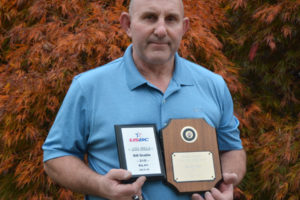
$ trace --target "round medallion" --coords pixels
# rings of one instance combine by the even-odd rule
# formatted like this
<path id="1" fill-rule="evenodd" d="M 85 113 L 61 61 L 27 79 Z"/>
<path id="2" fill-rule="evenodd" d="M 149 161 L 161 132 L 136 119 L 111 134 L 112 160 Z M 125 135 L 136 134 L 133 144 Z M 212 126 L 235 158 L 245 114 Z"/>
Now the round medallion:
<path id="1" fill-rule="evenodd" d="M 192 143 L 196 141 L 198 135 L 196 130 L 193 127 L 188 126 L 184 127 L 181 131 L 181 136 L 184 141 L 188 143 Z"/>

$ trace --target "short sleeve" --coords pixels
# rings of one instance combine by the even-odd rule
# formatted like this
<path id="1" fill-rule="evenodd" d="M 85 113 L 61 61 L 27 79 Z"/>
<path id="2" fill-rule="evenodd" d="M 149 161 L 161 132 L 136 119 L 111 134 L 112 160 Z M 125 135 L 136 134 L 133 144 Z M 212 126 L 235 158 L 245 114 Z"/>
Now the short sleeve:
<path id="1" fill-rule="evenodd" d="M 229 90 L 224 80 L 223 93 L 221 103 L 222 114 L 220 122 L 218 127 L 217 128 L 217 129 L 219 148 L 222 151 L 233 150 L 242 149 L 242 143 L 240 137 L 240 132 L 238 128 L 239 124 L 239 123 L 238 119 L 234 116 L 233 107 L 233 103 L 231 95 Z"/>
<path id="2" fill-rule="evenodd" d="M 88 123 L 88 104 L 86 96 L 85 96 L 78 80 L 75 78 L 72 83 L 59 110 L 59 111 L 42 148 L 44 152 L 44 157 L 43 161 L 45 162 L 48 160 L 53 159 L 59 157 L 71 155 L 83 159 L 85 153 L 87 148 L 87 142 L 89 130 Z"/>

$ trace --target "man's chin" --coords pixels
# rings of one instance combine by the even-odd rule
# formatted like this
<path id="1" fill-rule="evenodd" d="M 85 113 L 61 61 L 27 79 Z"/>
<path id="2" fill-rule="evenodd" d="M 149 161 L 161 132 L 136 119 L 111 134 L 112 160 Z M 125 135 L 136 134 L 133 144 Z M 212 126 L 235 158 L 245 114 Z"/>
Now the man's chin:
<path id="1" fill-rule="evenodd" d="M 160 65 L 166 64 L 170 59 L 170 56 L 150 56 L 152 57 L 148 57 L 148 61 L 153 64 Z"/>

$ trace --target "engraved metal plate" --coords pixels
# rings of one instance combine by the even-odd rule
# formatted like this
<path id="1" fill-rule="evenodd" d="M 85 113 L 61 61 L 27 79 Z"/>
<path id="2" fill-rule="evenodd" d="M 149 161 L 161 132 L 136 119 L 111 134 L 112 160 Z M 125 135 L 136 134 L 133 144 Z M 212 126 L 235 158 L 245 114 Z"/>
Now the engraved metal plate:
<path id="1" fill-rule="evenodd" d="M 203 151 L 199 152 L 176 152 L 172 154 L 172 159 L 174 175 L 174 179 L 176 182 L 199 181 L 212 181 L 216 178 L 215 176 L 215 172 L 213 160 L 213 155 L 211 152 L 207 151 Z"/>

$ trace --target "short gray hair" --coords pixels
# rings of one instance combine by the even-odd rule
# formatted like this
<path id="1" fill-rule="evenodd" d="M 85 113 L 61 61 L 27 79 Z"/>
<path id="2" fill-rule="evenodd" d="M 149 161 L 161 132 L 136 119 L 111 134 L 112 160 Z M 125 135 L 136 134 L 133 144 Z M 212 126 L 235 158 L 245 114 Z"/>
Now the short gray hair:
<path id="1" fill-rule="evenodd" d="M 134 0 L 130 0 L 129 7 L 129 14 L 131 15 L 133 11 L 132 12 L 133 7 L 133 4 Z M 183 16 L 184 14 L 184 8 L 183 1 L 181 0 L 179 0 L 181 4 L 183 11 Z"/>

